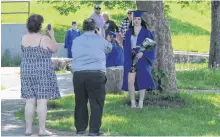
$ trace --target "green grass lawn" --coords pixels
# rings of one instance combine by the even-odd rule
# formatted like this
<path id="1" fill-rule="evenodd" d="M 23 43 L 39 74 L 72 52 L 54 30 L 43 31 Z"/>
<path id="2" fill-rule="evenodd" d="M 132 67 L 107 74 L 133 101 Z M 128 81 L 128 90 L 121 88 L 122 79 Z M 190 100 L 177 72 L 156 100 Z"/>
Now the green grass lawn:
<path id="1" fill-rule="evenodd" d="M 187 22 L 185 23 L 190 24 L 193 26 L 197 26 L 196 27 L 206 30 L 205 31 L 211 32 L 211 9 L 208 5 L 207 7 L 205 2 L 204 4 L 203 2 L 197 5 L 197 8 L 193 7 L 195 8 L 188 7 L 190 8 L 185 8 L 181 9 L 181 6 L 175 2 L 170 2 L 172 3 L 169 3 L 170 8 L 172 13 L 170 14 L 172 18 L 174 18 L 178 19 L 183 22 Z M 202 8 L 205 12 L 202 14 L 199 12 Z"/>
<path id="2" fill-rule="evenodd" d="M 207 52 L 209 51 L 210 37 L 211 36 L 201 35 L 175 35 L 173 36 L 172 34 L 172 43 L 174 50 L 178 51 L 195 52 Z"/>
<path id="3" fill-rule="evenodd" d="M 220 70 L 209 70 L 208 67 L 208 63 L 183 63 L 179 64 L 180 63 L 176 64 L 176 75 L 178 86 L 181 89 L 216 89 L 220 90 Z"/>
<path id="4" fill-rule="evenodd" d="M 193 5 L 191 7 L 187 8 L 181 9 L 181 6 L 175 2 L 172 2 L 167 5 L 169 5 L 171 9 L 171 13 L 170 14 L 171 18 L 169 19 L 168 20 L 170 27 L 172 39 L 172 45 L 174 49 L 174 50 L 200 52 L 207 52 L 209 51 L 211 26 L 211 13 L 210 9 L 208 9 L 204 10 L 205 6 L 207 9 L 207 7 L 204 3 L 198 4 L 196 9 Z M 202 14 L 197 11 L 204 9 L 203 10 L 206 12 Z"/>
<path id="5" fill-rule="evenodd" d="M 206 69 L 208 68 L 208 63 L 177 63 L 176 62 L 175 67 L 177 71 L 184 70 L 195 70 L 207 68 Z"/>
<path id="6" fill-rule="evenodd" d="M 192 51 L 199 52 L 208 52 L 209 50 L 210 37 L 211 23 L 211 11 L 207 5 L 202 2 L 197 5 L 192 5 L 191 7 L 182 9 L 180 5 L 175 2 L 167 2 L 171 10 L 170 17 L 168 20 L 170 27 L 172 38 L 172 43 L 174 50 Z M 31 13 L 35 13 L 43 15 L 45 22 L 44 20 L 43 28 L 49 23 L 51 23 L 55 30 L 55 36 L 58 42 L 62 43 L 64 40 L 66 30 L 70 27 L 72 20 L 76 20 L 79 24 L 79 28 L 81 28 L 83 20 L 89 17 L 93 11 L 93 7 L 83 7 L 75 13 L 72 13 L 67 16 L 62 16 L 54 9 L 53 9 L 52 5 L 44 3 L 44 4 L 35 2 L 37 1 L 31 1 Z M 25 23 L 27 19 L 27 15 L 2 15 L 2 20 L 1 18 L 2 23 Z M 108 11 L 111 15 L 111 17 L 118 25 L 125 16 L 126 11 L 120 9 L 108 10 L 103 7 L 101 12 Z M 26 11 L 28 6 L 24 4 L 20 4 L 2 4 L 2 11 L 6 12 L 17 11 Z M 202 15 L 200 11 L 205 9 L 205 11 Z"/>
<path id="7" fill-rule="evenodd" d="M 178 86 L 181 89 L 218 89 L 219 91 L 220 87 L 220 70 L 211 70 L 204 68 L 205 69 L 194 70 L 182 71 L 178 71 L 177 70 L 176 75 Z"/>
<path id="8" fill-rule="evenodd" d="M 149 107 L 144 107 L 142 110 L 138 109 L 132 109 L 123 103 L 128 100 L 127 94 L 119 95 L 114 95 L 108 94 L 106 99 L 102 124 L 102 129 L 106 135 L 115 136 L 121 136 L 119 135 L 128 136 L 185 136 L 220 136 L 220 94 L 208 93 L 193 93 L 181 92 L 177 95 L 184 99 L 185 105 L 181 107 L 165 109 L 161 108 Z M 74 96 L 67 96 L 55 101 L 50 101 L 48 106 L 49 108 L 46 126 L 58 130 L 75 131 L 74 126 L 74 117 L 73 113 L 74 107 Z M 24 119 L 23 110 L 15 114 L 22 119 Z M 34 123 L 37 124 L 37 118 L 35 117 Z"/>
<path id="9" fill-rule="evenodd" d="M 70 72 L 66 70 L 60 70 L 55 72 L 57 73 L 55 74 L 64 74 Z"/>

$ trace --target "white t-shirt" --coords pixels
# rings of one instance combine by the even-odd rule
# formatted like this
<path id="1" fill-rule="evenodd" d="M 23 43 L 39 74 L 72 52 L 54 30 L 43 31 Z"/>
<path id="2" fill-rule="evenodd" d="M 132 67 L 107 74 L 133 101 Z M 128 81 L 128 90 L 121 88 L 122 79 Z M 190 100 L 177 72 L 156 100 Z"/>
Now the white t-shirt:
<path id="1" fill-rule="evenodd" d="M 137 44 L 137 36 L 131 35 L 131 47 L 132 49 L 137 47 L 136 42 Z"/>

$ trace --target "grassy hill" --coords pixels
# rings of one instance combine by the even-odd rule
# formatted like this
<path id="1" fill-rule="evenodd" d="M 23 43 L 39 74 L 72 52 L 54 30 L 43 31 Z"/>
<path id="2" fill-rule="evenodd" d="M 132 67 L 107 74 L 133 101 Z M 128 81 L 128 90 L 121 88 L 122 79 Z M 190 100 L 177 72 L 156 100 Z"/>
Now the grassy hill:
<path id="1" fill-rule="evenodd" d="M 208 52 L 209 50 L 210 37 L 211 19 L 211 12 L 209 7 L 205 3 L 201 3 L 197 5 L 193 4 L 190 7 L 182 9 L 180 5 L 175 2 L 169 2 L 168 4 L 171 10 L 170 17 L 168 20 L 170 27 L 172 38 L 172 42 L 174 50 L 192 51 L 199 52 Z M 46 4 L 38 3 L 33 1 L 31 4 L 31 13 L 35 13 L 43 15 L 45 20 L 43 26 L 44 28 L 49 22 L 53 25 L 55 30 L 56 36 L 58 42 L 63 42 L 66 30 L 71 26 L 71 21 L 76 20 L 79 24 L 79 28 L 81 28 L 82 21 L 86 18 L 90 16 L 93 11 L 93 7 L 83 7 L 78 11 L 76 13 L 72 13 L 67 16 L 61 16 L 58 11 L 55 10 L 51 4 Z M 23 11 L 27 11 L 27 4 L 22 3 L 18 3 L 14 4 L 2 3 L 2 12 Z M 25 23 L 27 19 L 27 15 L 2 15 L 2 23 Z M 101 12 L 108 11 L 111 15 L 111 17 L 118 25 L 124 17 L 126 12 L 122 10 L 118 9 L 111 10 L 107 10 L 103 7 Z M 205 13 L 202 14 L 201 11 L 205 9 Z"/>

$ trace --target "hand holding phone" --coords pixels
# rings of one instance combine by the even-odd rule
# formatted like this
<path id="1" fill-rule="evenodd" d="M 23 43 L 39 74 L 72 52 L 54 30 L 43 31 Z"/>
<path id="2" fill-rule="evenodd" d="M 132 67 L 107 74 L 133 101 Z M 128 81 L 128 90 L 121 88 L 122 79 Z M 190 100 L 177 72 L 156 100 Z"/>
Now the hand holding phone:
<path id="1" fill-rule="evenodd" d="M 48 24 L 47 26 L 47 30 L 49 30 L 50 32 L 51 28 L 51 24 Z"/>
<path id="2" fill-rule="evenodd" d="M 54 38 L 54 30 L 52 28 L 51 24 L 48 24 L 46 28 L 47 33 L 48 33 L 50 38 Z"/>

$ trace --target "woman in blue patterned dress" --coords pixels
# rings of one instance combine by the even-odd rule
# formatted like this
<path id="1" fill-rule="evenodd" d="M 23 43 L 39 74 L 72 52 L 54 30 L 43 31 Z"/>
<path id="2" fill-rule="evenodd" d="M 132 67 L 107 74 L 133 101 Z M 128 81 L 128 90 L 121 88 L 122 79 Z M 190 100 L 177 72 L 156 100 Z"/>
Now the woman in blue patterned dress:
<path id="1" fill-rule="evenodd" d="M 56 52 L 58 45 L 55 39 L 53 29 L 46 31 L 51 38 L 45 35 L 41 35 L 40 32 L 44 18 L 40 15 L 34 14 L 28 18 L 27 25 L 28 33 L 22 37 L 21 47 L 22 51 L 22 61 L 20 66 L 21 72 L 21 97 L 26 99 L 25 110 L 25 116 L 26 130 L 25 135 L 32 135 L 32 126 L 35 107 L 35 103 L 37 103 L 37 110 L 39 122 L 39 135 L 51 135 L 52 133 L 46 130 L 45 125 L 47 113 L 47 99 L 56 99 L 60 98 L 60 93 L 58 88 L 56 75 L 54 70 L 53 65 L 51 58 L 53 52 Z"/>

